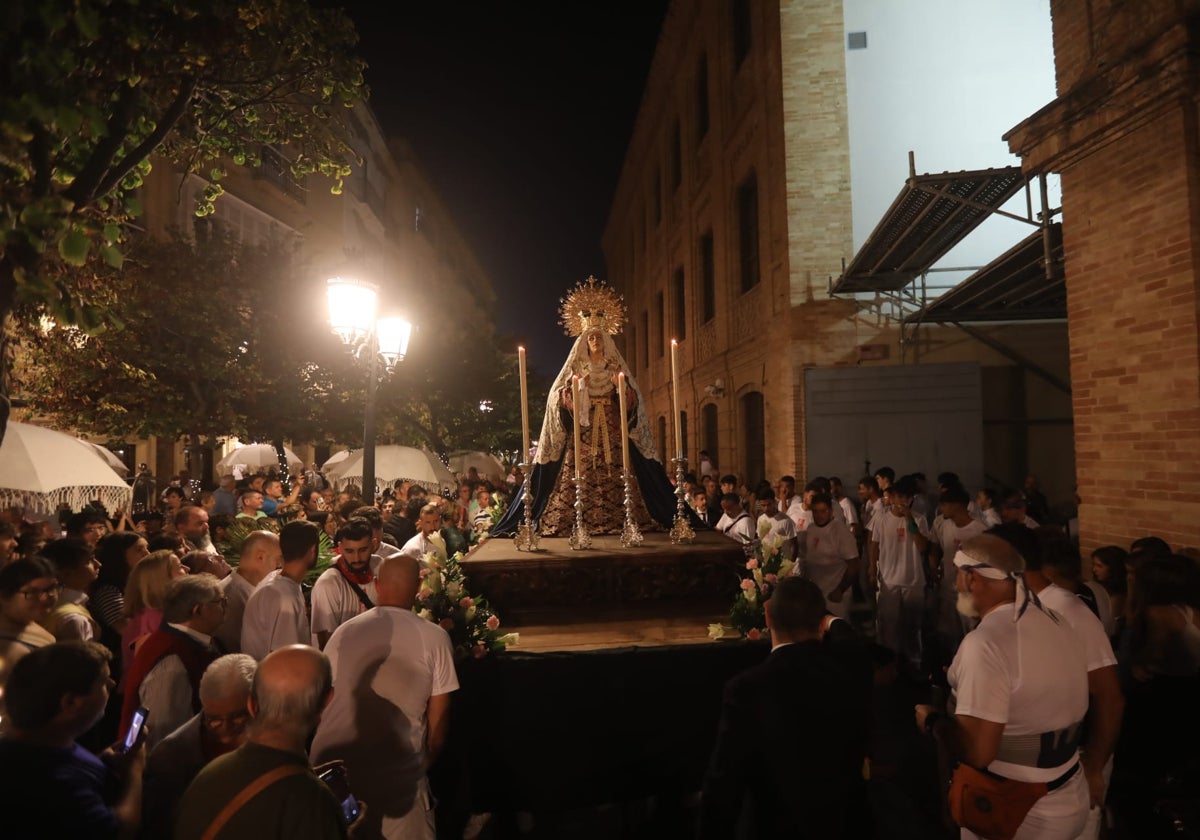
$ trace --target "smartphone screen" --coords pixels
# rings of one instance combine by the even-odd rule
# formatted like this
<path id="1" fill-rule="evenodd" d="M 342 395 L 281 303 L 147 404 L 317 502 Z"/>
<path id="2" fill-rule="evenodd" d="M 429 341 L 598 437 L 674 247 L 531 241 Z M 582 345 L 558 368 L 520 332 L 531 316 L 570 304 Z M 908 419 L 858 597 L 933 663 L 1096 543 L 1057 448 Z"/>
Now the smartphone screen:
<path id="1" fill-rule="evenodd" d="M 361 809 L 357 800 L 349 788 L 345 770 L 343 766 L 337 765 L 323 772 L 319 777 L 330 789 L 341 804 L 344 818 L 347 824 L 351 824 L 359 817 Z"/>
<path id="2" fill-rule="evenodd" d="M 137 709 L 133 714 L 130 725 L 123 743 L 123 751 L 127 752 L 135 746 L 139 738 L 146 719 L 148 715 L 148 709 L 144 706 Z"/>

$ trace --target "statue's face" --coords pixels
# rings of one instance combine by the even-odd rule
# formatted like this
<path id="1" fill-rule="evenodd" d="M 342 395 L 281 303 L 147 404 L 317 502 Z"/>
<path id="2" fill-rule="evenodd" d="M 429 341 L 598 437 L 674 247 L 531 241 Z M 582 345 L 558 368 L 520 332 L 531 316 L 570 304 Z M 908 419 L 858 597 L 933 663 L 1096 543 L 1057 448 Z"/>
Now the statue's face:
<path id="1" fill-rule="evenodd" d="M 600 335 L 598 332 L 593 332 L 588 335 L 587 343 L 589 350 L 594 353 L 600 351 L 602 347 L 602 343 Z"/>

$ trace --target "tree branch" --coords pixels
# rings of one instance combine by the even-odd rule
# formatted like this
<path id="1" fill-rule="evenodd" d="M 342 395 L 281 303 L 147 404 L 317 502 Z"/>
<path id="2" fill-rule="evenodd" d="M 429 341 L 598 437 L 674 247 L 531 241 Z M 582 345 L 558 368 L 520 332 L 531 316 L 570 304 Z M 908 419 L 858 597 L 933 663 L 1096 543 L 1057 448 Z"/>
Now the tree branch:
<path id="1" fill-rule="evenodd" d="M 156 123 L 155 129 L 136 147 L 124 156 L 120 162 L 113 166 L 99 184 L 94 195 L 104 195 L 114 188 L 135 166 L 147 157 L 156 149 L 175 126 L 182 116 L 196 89 L 197 80 L 193 77 L 184 80 L 176 98 Z"/>
<path id="2" fill-rule="evenodd" d="M 83 207 L 91 203 L 97 195 L 97 188 L 104 176 L 127 134 L 129 124 L 132 119 L 137 92 L 129 85 L 122 85 L 119 92 L 104 134 L 93 149 L 89 159 L 64 195 L 73 200 L 76 207 Z"/>

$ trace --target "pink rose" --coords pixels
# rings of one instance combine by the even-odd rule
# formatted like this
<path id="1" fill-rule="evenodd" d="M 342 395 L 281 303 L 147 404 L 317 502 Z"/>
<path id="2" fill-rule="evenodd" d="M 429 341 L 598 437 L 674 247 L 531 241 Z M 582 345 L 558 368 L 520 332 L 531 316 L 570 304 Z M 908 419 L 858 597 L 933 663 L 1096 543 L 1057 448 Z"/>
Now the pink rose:
<path id="1" fill-rule="evenodd" d="M 773 573 L 769 573 L 765 575 L 765 580 L 769 583 L 773 585 L 777 583 L 777 575 Z"/>
<path id="2" fill-rule="evenodd" d="M 464 597 L 459 601 L 459 606 L 465 609 L 470 607 L 474 605 L 474 600 L 469 597 Z"/>
<path id="3" fill-rule="evenodd" d="M 430 573 L 430 569 L 426 568 L 422 568 L 419 573 L 419 578 L 424 579 Z"/>
<path id="4" fill-rule="evenodd" d="M 751 628 L 746 635 L 748 640 L 757 640 L 761 638 L 761 634 L 758 628 Z"/>
<path id="5" fill-rule="evenodd" d="M 745 565 L 748 570 L 753 570 L 758 568 L 758 562 L 757 558 L 750 558 Z"/>
<path id="6" fill-rule="evenodd" d="M 487 628 L 493 631 L 497 629 L 500 625 L 500 620 L 496 615 L 492 615 L 487 619 L 486 624 Z"/>
<path id="7" fill-rule="evenodd" d="M 438 623 L 444 630 L 449 631 L 453 629 L 455 625 L 453 620 L 449 618 L 444 618 Z"/>
<path id="8" fill-rule="evenodd" d="M 431 594 L 429 590 L 423 589 L 419 591 L 417 596 L 418 600 L 423 601 L 428 600 Z"/>
<path id="9" fill-rule="evenodd" d="M 755 588 L 755 582 L 751 579 L 748 578 L 741 581 L 741 589 L 747 591 L 751 590 Z"/>

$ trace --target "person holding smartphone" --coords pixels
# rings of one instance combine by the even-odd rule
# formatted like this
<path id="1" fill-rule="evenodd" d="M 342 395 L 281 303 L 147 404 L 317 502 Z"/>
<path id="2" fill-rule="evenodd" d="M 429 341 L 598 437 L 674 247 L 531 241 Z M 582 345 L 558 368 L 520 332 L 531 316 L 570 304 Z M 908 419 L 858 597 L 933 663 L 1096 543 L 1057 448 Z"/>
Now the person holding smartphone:
<path id="1" fill-rule="evenodd" d="M 131 740 L 129 750 L 118 744 L 96 756 L 78 744 L 76 740 L 95 725 L 103 715 L 113 683 L 109 670 L 110 652 L 98 643 L 74 641 L 52 644 L 29 652 L 14 665 L 6 686 L 6 732 L 0 739 L 0 812 L 4 813 L 3 832 L 6 840 L 30 840 L 53 837 L 106 838 L 135 836 L 141 822 L 142 778 L 146 755 L 145 728 Z"/>

